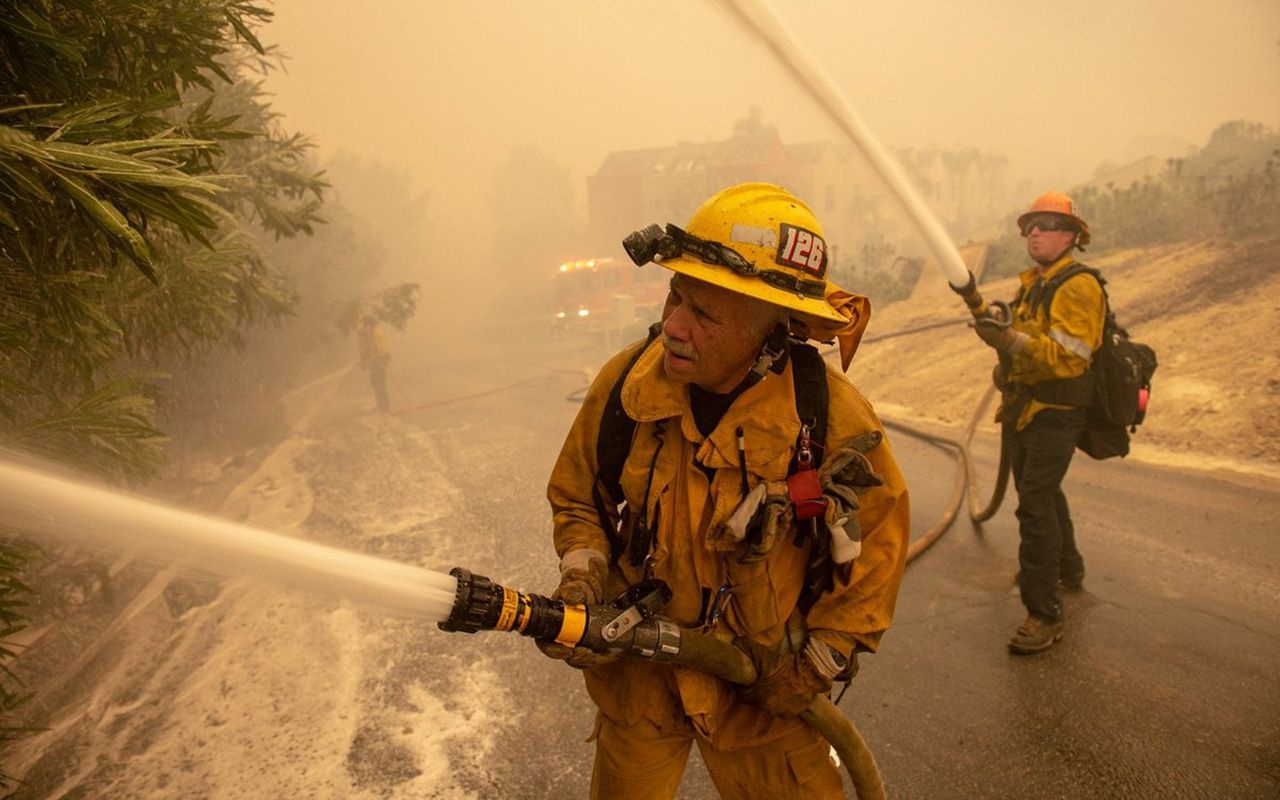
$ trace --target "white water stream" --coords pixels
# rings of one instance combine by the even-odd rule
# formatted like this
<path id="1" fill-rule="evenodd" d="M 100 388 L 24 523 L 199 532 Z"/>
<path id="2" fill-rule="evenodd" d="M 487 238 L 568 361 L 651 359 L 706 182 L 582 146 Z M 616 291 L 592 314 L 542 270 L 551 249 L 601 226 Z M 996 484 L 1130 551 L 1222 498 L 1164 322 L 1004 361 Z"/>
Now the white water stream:
<path id="1" fill-rule="evenodd" d="M 833 122 L 865 156 L 869 163 L 889 188 L 910 220 L 914 222 L 951 285 L 959 288 L 969 281 L 969 270 L 939 219 L 928 207 L 900 167 L 879 142 L 835 82 L 809 55 L 809 49 L 804 47 L 790 31 L 786 23 L 765 0 L 721 0 L 724 6 L 767 47 L 778 62 L 783 65 Z"/>
<path id="2" fill-rule="evenodd" d="M 0 523 L 32 536 L 98 548 L 130 552 L 149 561 L 176 562 L 230 577 L 249 576 L 300 589 L 346 599 L 394 614 L 437 621 L 447 618 L 454 600 L 456 577 L 426 569 L 286 536 L 166 506 L 156 502 L 48 474 L 39 470 L 0 461 Z"/>

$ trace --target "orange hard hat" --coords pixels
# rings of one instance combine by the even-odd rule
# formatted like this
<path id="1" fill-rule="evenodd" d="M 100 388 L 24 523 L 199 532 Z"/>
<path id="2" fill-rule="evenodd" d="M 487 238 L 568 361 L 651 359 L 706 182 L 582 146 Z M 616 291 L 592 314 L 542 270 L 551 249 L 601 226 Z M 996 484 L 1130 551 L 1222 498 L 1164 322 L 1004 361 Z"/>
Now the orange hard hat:
<path id="1" fill-rule="evenodd" d="M 1077 206 L 1070 196 L 1060 191 L 1049 191 L 1035 198 L 1028 210 L 1017 218 L 1017 227 L 1021 233 L 1025 222 L 1032 215 L 1044 213 L 1056 214 L 1071 219 L 1080 231 L 1076 243 L 1081 246 L 1089 244 L 1091 240 L 1089 227 L 1079 214 Z"/>

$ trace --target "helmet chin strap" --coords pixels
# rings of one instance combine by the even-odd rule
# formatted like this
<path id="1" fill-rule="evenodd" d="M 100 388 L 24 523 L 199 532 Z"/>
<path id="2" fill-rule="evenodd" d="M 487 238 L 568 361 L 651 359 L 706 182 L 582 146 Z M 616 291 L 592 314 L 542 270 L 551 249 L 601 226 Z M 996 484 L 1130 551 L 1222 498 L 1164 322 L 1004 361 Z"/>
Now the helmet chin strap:
<path id="1" fill-rule="evenodd" d="M 739 392 L 744 391 L 764 379 L 770 370 L 776 374 L 781 374 L 785 368 L 789 354 L 788 335 L 789 330 L 786 324 L 778 323 L 763 343 L 760 353 L 754 365 L 747 373 L 735 391 Z"/>

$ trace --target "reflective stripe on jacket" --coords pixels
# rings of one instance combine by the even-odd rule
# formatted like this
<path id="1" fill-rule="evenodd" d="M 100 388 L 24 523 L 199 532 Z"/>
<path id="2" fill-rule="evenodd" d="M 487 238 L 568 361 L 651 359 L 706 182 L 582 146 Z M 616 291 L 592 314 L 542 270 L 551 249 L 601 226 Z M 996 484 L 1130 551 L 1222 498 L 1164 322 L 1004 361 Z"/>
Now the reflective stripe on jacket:
<path id="1" fill-rule="evenodd" d="M 638 509 L 648 496 L 647 519 L 655 531 L 652 551 L 655 576 L 668 582 L 674 595 L 663 615 L 686 627 L 695 624 L 702 613 L 704 588 L 712 594 L 728 583 L 731 598 L 715 630 L 779 646 L 800 599 L 813 540 L 795 547 L 792 534 L 781 537 L 763 560 L 744 564 L 738 561 L 738 544 L 709 536 L 742 502 L 736 429 L 743 427 L 749 485 L 785 483 L 800 427 L 790 370 L 766 378 L 737 398 L 708 438 L 698 432 L 689 403 L 687 386 L 668 379 L 662 364 L 664 348 L 658 339 L 639 357 L 622 386 L 623 408 L 638 423 L 620 481 L 629 509 Z M 803 619 L 811 633 L 848 655 L 855 647 L 874 651 L 891 620 L 905 561 L 909 528 L 909 506 L 906 486 L 886 440 L 866 455 L 885 483 L 862 494 L 858 517 L 863 532 L 862 553 L 850 564 L 835 568 L 833 587 L 817 599 Z M 685 725 L 684 717 L 725 750 L 772 740 L 792 725 L 738 701 L 727 682 L 698 672 L 634 659 L 623 659 L 585 672 L 588 690 L 603 714 L 622 725 L 644 718 L 665 729 Z M 592 384 L 553 470 L 547 494 L 554 513 L 554 543 L 559 556 L 581 547 L 611 553 L 592 498 L 591 487 L 596 472 L 596 435 L 608 394 L 639 343 L 610 359 Z M 859 435 L 884 430 L 867 402 L 839 371 L 827 367 L 830 402 L 827 444 L 831 452 Z M 644 576 L 625 556 L 613 557 L 605 594 L 610 598 Z M 636 514 L 624 517 L 624 541 Z"/>
<path id="2" fill-rule="evenodd" d="M 1089 273 L 1081 273 L 1070 278 L 1056 289 L 1051 308 L 1036 302 L 1042 286 L 1075 262 L 1071 255 L 1065 255 L 1041 274 L 1038 267 L 1021 272 L 1022 298 L 1013 308 L 1013 328 L 1029 337 L 1022 347 L 1011 353 L 1008 378 L 1011 383 L 1033 386 L 1044 381 L 1077 377 L 1089 369 L 1093 354 L 1100 347 L 1105 317 L 1105 299 L 1098 281 Z M 1071 408 L 1066 405 L 1044 403 L 1031 398 L 1018 416 L 1016 429 L 1023 430 L 1042 408 Z"/>

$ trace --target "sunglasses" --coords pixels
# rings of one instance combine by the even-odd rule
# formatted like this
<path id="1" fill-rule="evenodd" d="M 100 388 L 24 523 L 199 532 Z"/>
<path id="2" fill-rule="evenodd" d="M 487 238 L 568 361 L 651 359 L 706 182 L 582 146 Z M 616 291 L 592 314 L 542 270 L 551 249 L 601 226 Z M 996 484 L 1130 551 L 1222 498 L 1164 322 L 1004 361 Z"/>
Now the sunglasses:
<path id="1" fill-rule="evenodd" d="M 1033 228 L 1037 228 L 1043 232 L 1074 231 L 1078 230 L 1077 226 L 1071 219 L 1055 214 L 1039 214 L 1026 219 L 1021 228 L 1021 233 L 1024 237 L 1028 236 Z"/>

